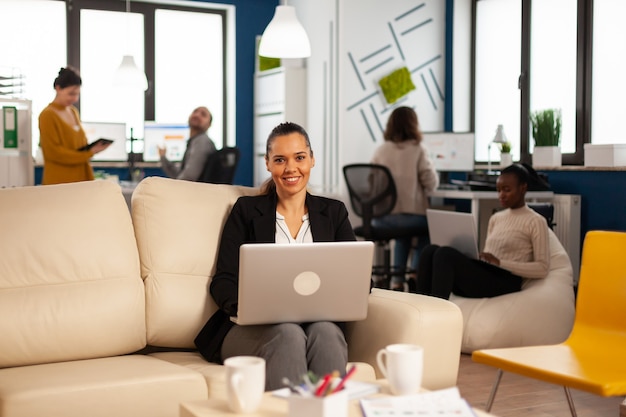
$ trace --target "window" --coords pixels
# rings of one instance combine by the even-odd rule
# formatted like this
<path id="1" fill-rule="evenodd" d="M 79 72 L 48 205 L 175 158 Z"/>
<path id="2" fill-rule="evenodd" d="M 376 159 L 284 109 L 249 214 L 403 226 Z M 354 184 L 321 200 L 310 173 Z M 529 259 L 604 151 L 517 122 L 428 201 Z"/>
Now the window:
<path id="1" fill-rule="evenodd" d="M 138 67 L 144 71 L 144 18 L 143 14 L 84 9 L 80 13 L 81 32 L 80 37 L 80 67 L 82 82 L 80 107 L 82 120 L 92 122 L 121 122 L 126 124 L 128 138 L 132 129 L 134 138 L 143 138 L 144 110 L 144 92 L 140 90 L 125 90 L 113 84 L 114 75 L 124 55 L 132 55 Z"/>
<path id="2" fill-rule="evenodd" d="M 506 136 L 513 146 L 513 150 L 519 149 L 520 139 L 520 91 L 518 87 L 518 78 L 520 73 L 521 47 L 521 0 L 481 0 L 476 6 L 475 109 L 475 158 L 480 161 L 499 160 L 499 153 L 496 146 L 490 146 L 498 125 L 503 125 Z M 491 147 L 491 155 L 488 154 Z"/>
<path id="3" fill-rule="evenodd" d="M 168 2 L 130 2 L 130 13 L 126 12 L 124 2 L 112 2 L 105 0 L 74 0 L 74 6 L 70 15 L 70 27 L 81 27 L 80 48 L 81 73 L 84 84 L 93 75 L 99 84 L 81 94 L 81 115 L 96 121 L 126 121 L 135 138 L 143 138 L 143 120 L 167 123 L 185 123 L 192 110 L 199 106 L 207 106 L 213 114 L 213 123 L 209 133 L 218 148 L 226 144 L 234 144 L 234 112 L 228 114 L 234 103 L 228 103 L 227 92 L 235 83 L 226 76 L 235 72 L 226 70 L 235 63 L 229 60 L 228 53 L 233 54 L 233 15 L 225 12 L 234 7 L 204 2 L 176 1 Z M 139 68 L 144 68 L 149 82 L 148 91 L 138 96 L 117 90 L 101 80 L 110 80 L 122 57 L 132 53 Z M 70 53 L 80 46 L 70 43 Z M 95 93 L 87 98 L 87 91 Z"/>
<path id="4" fill-rule="evenodd" d="M 155 83 L 160 87 L 155 93 L 155 120 L 159 122 L 185 122 L 194 107 L 207 106 L 215 117 L 209 132 L 217 147 L 221 147 L 224 127 L 221 116 L 224 112 L 224 64 L 221 58 L 224 52 L 222 15 L 166 10 L 156 10 L 155 23 Z"/>
<path id="5" fill-rule="evenodd" d="M 626 143 L 626 138 L 622 124 L 626 109 L 624 98 L 626 94 L 626 85 L 623 73 L 626 66 L 626 26 L 624 22 L 626 15 L 626 3 L 622 0 L 593 0 L 593 62 L 591 143 L 604 144 Z"/>
<path id="6" fill-rule="evenodd" d="M 564 163 L 583 164 L 582 143 L 588 141 L 591 85 L 590 74 L 593 65 L 594 75 L 593 89 L 605 82 L 603 99 L 599 98 L 602 92 L 593 92 L 594 102 L 605 102 L 614 112 L 616 105 L 608 99 L 608 95 L 616 96 L 614 80 L 619 78 L 618 67 L 626 62 L 623 58 L 626 47 L 615 42 L 626 35 L 626 30 L 615 31 L 620 24 L 618 16 L 624 17 L 626 7 L 618 0 L 475 0 L 475 104 L 476 160 L 486 161 L 488 145 L 497 124 L 502 124 L 513 147 L 514 158 L 530 163 L 533 144 L 529 120 L 530 112 L 550 108 L 560 109 L 562 114 L 561 147 Z M 598 75 L 596 60 L 598 53 L 594 52 L 594 64 L 589 63 L 592 37 L 595 46 L 599 43 L 612 53 L 602 53 L 605 60 Z M 592 3 L 596 5 L 594 32 L 591 37 L 590 8 Z M 604 6 L 611 9 L 607 12 L 614 22 L 610 24 L 601 10 Z M 598 24 L 607 32 L 598 38 Z M 621 57 L 620 65 L 614 60 Z M 492 153 L 491 158 L 497 157 L 497 153 Z"/>
<path id="7" fill-rule="evenodd" d="M 17 93 L 17 97 L 31 100 L 33 120 L 32 126 L 33 142 L 32 147 L 33 157 L 37 152 L 39 140 L 38 115 L 54 98 L 53 82 L 61 68 L 67 63 L 65 2 L 38 0 L 0 0 L 0 15 L 4 17 L 0 29 L 0 49 L 2 56 L 0 67 L 0 75 L 9 74 L 21 74 L 24 78 L 24 83 L 22 91 Z"/>
<path id="8" fill-rule="evenodd" d="M 126 12 L 125 2 L 105 0 L 72 0 L 71 7 L 65 7 L 70 3 L 58 0 L 0 0 L 0 15 L 4 18 L 0 28 L 1 72 L 20 70 L 26 77 L 26 85 L 20 97 L 33 100 L 33 155 L 39 143 L 38 114 L 54 98 L 53 81 L 61 67 L 69 65 L 79 68 L 83 82 L 79 105 L 82 120 L 93 122 L 126 122 L 128 130 L 133 127 L 133 137 L 142 137 L 144 120 L 185 123 L 194 108 L 201 105 L 207 106 L 213 113 L 213 124 L 209 132 L 218 147 L 235 144 L 234 81 L 234 6 L 197 1 L 131 1 L 131 13 Z M 132 54 L 138 67 L 145 70 L 149 81 L 148 91 L 135 94 L 115 89 L 112 83 L 113 75 L 125 54 Z"/>
<path id="9" fill-rule="evenodd" d="M 530 91 L 530 112 L 551 108 L 560 109 L 562 117 L 561 142 L 561 153 L 574 153 L 576 149 L 576 70 L 577 8 L 576 2 L 571 0 L 541 0 L 532 2 L 531 23 Z M 530 142 L 532 151 L 534 144 L 531 133 Z"/>

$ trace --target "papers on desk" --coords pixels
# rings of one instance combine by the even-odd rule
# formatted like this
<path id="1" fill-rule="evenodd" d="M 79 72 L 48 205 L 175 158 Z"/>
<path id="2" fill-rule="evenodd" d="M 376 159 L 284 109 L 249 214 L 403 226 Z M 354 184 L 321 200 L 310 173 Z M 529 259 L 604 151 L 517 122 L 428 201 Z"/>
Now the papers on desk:
<path id="1" fill-rule="evenodd" d="M 348 396 L 348 400 L 358 399 L 370 395 L 375 394 L 379 392 L 381 388 L 379 384 L 363 382 L 359 381 L 346 381 L 344 388 Z M 289 387 L 276 390 L 271 393 L 277 397 L 288 398 L 291 394 Z"/>
<path id="2" fill-rule="evenodd" d="M 404 396 L 390 396 L 374 398 L 362 398 L 360 402 L 363 412 L 364 417 L 388 417 L 395 416 L 409 417 L 413 416 L 426 417 L 436 416 L 439 417 L 476 417 L 476 415 L 472 410 L 467 401 L 462 398 L 457 388 L 452 388 Z"/>

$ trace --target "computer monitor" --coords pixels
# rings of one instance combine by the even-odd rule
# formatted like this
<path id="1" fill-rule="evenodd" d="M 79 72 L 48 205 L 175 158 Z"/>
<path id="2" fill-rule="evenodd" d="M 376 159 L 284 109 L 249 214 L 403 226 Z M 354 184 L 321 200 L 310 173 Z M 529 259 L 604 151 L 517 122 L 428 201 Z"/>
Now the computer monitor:
<path id="1" fill-rule="evenodd" d="M 124 123 L 89 122 L 81 122 L 89 143 L 101 138 L 113 139 L 114 141 L 107 149 L 94 155 L 91 161 L 126 161 L 128 157 L 126 147 L 126 124 Z"/>
<path id="2" fill-rule="evenodd" d="M 423 143 L 435 167 L 438 172 L 472 172 L 474 169 L 474 133 L 437 132 L 435 133 L 423 133 Z"/>
<path id="3" fill-rule="evenodd" d="M 143 160 L 147 162 L 152 162 L 160 160 L 157 147 L 166 147 L 166 156 L 169 161 L 182 161 L 189 136 L 189 125 L 180 123 L 159 123 L 146 121 L 144 125 L 144 149 Z"/>

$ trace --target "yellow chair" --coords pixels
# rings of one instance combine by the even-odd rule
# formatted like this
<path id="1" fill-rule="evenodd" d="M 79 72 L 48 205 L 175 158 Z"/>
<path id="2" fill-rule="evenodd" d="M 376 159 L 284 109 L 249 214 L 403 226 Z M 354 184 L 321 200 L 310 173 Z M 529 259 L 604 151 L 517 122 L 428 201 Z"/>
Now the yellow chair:
<path id="1" fill-rule="evenodd" d="M 500 368 L 486 406 L 487 412 L 491 409 L 503 371 L 511 372 L 546 382 L 564 386 L 570 410 L 573 417 L 577 414 L 568 388 L 573 388 L 606 397 L 626 395 L 626 232 L 592 231 L 585 236 L 581 265 L 574 326 L 567 340 L 560 344 L 511 348 L 477 350 L 472 353 L 472 361 Z"/>

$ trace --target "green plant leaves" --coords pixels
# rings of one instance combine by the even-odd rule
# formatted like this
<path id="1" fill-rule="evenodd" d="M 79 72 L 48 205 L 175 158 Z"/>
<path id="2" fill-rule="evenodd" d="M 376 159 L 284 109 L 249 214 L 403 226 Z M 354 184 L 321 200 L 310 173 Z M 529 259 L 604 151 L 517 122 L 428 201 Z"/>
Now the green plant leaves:
<path id="1" fill-rule="evenodd" d="M 533 112 L 530 116 L 530 120 L 532 127 L 532 135 L 535 142 L 535 146 L 559 146 L 561 127 L 561 111 L 558 109 L 547 109 Z"/>

